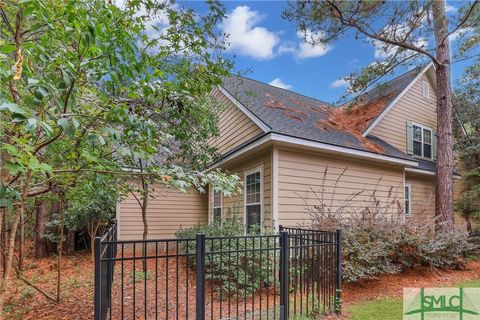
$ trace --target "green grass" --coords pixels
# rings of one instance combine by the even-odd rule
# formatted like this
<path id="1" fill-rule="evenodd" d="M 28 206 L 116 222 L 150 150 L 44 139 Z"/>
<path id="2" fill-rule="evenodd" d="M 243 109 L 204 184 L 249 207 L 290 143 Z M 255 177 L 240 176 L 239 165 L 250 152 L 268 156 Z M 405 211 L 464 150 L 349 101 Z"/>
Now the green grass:
<path id="1" fill-rule="evenodd" d="M 402 300 L 398 298 L 380 298 L 380 299 L 364 302 L 353 305 L 348 308 L 348 312 L 351 316 L 350 320 L 393 320 L 402 319 L 402 308 L 403 310 Z"/>
<path id="2" fill-rule="evenodd" d="M 389 297 L 355 304 L 349 307 L 347 311 L 351 316 L 350 320 L 401 320 L 402 318 L 403 303 L 402 298 L 395 298 Z M 456 287 L 480 287 L 480 278 L 475 280 L 466 281 L 453 285 Z"/>

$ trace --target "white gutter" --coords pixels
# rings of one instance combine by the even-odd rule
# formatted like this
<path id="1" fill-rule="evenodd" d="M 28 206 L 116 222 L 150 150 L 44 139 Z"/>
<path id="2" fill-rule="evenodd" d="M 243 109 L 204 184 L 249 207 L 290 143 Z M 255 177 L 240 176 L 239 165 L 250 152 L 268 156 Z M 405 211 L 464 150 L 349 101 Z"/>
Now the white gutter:
<path id="1" fill-rule="evenodd" d="M 416 168 L 405 168 L 405 172 L 410 173 L 424 174 L 425 175 L 436 176 L 436 172 L 422 169 Z M 453 176 L 454 179 L 461 179 L 461 175 L 455 174 Z"/>
<path id="2" fill-rule="evenodd" d="M 328 144 L 289 136 L 276 133 L 271 133 L 234 152 L 207 168 L 207 171 L 215 168 L 222 164 L 231 160 L 267 142 L 277 142 L 312 148 L 319 150 L 362 158 L 378 161 L 385 162 L 407 166 L 415 167 L 419 166 L 417 162 L 412 160 L 402 159 L 384 155 L 376 154 L 371 152 L 353 149 L 345 147 L 332 145 Z"/>

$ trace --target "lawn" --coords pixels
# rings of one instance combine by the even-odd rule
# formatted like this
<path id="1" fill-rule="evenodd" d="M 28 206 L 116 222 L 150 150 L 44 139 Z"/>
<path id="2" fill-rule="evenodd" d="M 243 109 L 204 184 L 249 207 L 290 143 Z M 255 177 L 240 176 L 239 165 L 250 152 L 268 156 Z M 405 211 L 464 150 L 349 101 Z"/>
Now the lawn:
<path id="1" fill-rule="evenodd" d="M 385 297 L 374 300 L 356 303 L 347 308 L 347 313 L 350 315 L 349 320 L 355 320 L 402 320 L 402 312 L 403 306 L 401 297 Z M 472 280 L 460 282 L 452 286 L 461 287 L 480 287 L 480 278 Z"/>

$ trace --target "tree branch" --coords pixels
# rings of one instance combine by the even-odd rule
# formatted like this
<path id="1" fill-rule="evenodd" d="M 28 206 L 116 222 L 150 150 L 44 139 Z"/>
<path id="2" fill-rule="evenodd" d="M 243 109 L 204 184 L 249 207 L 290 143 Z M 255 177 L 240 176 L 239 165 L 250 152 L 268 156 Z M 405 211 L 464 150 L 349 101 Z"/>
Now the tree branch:
<path id="1" fill-rule="evenodd" d="M 3 9 L 4 8 L 0 8 L 0 12 L 3 20 L 9 30 L 12 34 L 12 36 L 15 36 L 15 32 L 8 18 L 8 17 Z"/>
<path id="2" fill-rule="evenodd" d="M 427 56 L 438 66 L 443 65 L 434 55 L 425 50 L 411 44 L 400 42 L 393 40 L 387 38 L 376 33 L 369 32 L 361 27 L 350 19 L 347 21 L 343 16 L 342 12 L 335 3 L 331 1 L 327 1 L 330 5 L 337 12 L 338 18 L 342 25 L 350 27 L 356 30 L 369 38 L 384 42 L 393 45 L 417 52 Z"/>
<path id="3" fill-rule="evenodd" d="M 444 41 L 451 35 L 461 28 L 467 21 L 472 12 L 475 7 L 479 2 L 479 0 L 474 0 L 473 4 L 471 6 L 464 16 L 462 18 L 458 25 L 442 39 L 442 44 L 444 44 Z"/>

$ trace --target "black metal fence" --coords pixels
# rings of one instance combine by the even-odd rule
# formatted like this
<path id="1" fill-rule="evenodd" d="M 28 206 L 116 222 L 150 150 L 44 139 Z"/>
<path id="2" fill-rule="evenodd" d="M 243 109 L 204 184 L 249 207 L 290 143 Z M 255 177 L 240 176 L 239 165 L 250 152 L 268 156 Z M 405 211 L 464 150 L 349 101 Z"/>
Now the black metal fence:
<path id="1" fill-rule="evenodd" d="M 341 309 L 341 233 L 293 228 L 280 228 L 279 234 L 267 235 L 250 235 L 230 237 L 207 237 L 201 233 L 190 239 L 167 239 L 140 241 L 117 241 L 115 225 L 103 237 L 95 239 L 95 319 L 198 319 L 314 319 L 333 312 L 339 313 Z"/>

